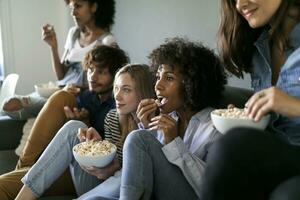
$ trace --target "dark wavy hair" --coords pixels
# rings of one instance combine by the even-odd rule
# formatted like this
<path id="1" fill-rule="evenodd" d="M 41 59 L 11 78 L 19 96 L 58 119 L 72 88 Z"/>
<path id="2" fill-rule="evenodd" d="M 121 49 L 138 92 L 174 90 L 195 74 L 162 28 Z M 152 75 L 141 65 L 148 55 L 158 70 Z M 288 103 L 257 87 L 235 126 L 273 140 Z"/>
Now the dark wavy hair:
<path id="1" fill-rule="evenodd" d="M 214 107 L 218 106 L 219 101 L 221 98 L 224 86 L 227 82 L 225 71 L 220 61 L 213 51 L 199 43 L 195 42 L 191 42 L 186 39 L 177 37 L 175 38 L 167 39 L 164 44 L 153 50 L 149 57 L 152 71 L 155 73 L 160 65 L 165 64 L 169 65 L 174 69 L 176 68 L 183 77 L 183 81 L 185 105 L 187 107 L 194 111 L 199 111 L 206 107 Z"/>
<path id="2" fill-rule="evenodd" d="M 104 45 L 100 45 L 95 47 L 86 54 L 84 59 L 82 63 L 83 64 L 83 68 L 86 72 L 90 66 L 93 65 L 100 68 L 108 68 L 111 75 L 112 76 L 114 77 L 118 69 L 125 65 L 125 64 L 129 63 L 129 59 L 125 52 L 122 49 Z"/>
<path id="3" fill-rule="evenodd" d="M 97 9 L 95 13 L 95 25 L 98 27 L 110 30 L 113 24 L 114 24 L 115 12 L 115 0 L 82 0 L 89 2 L 90 5 L 93 5 L 95 2 L 97 5 Z M 71 0 L 64 0 L 67 5 L 69 5 L 70 1 Z"/>
<path id="4" fill-rule="evenodd" d="M 267 24 L 266 27 L 262 27 L 254 29 L 250 27 L 248 23 L 238 12 L 236 8 L 235 1 L 231 0 L 221 0 L 221 6 L 220 10 L 221 14 L 221 21 L 219 29 L 219 39 L 218 44 L 220 53 L 220 57 L 226 68 L 230 72 L 238 77 L 243 77 L 243 72 L 251 72 L 252 68 L 252 58 L 255 50 L 254 43 L 258 38 L 264 29 L 269 28 Z M 284 17 L 288 15 L 288 9 L 292 6 L 296 6 L 300 11 L 300 0 L 283 0 L 277 12 L 274 17 L 275 24 L 273 25 L 271 34 L 270 39 L 273 43 L 277 45 L 281 43 L 283 47 L 289 44 L 288 43 L 282 32 L 282 26 L 284 21 Z"/>

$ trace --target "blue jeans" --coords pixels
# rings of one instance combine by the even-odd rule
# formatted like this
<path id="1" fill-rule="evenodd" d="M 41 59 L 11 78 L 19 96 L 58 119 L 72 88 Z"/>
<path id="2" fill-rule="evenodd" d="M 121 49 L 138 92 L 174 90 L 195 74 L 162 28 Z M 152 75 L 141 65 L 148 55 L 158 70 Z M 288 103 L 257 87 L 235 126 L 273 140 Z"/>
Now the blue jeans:
<path id="1" fill-rule="evenodd" d="M 97 199 L 117 199 L 119 195 L 120 181 L 121 174 L 119 170 L 111 177 L 103 182 L 96 177 L 88 174 L 82 169 L 73 156 L 72 149 L 79 141 L 77 138 L 77 133 L 78 129 L 88 127 L 82 122 L 73 120 L 66 123 L 59 131 L 45 150 L 39 159 L 22 179 L 22 182 L 33 192 L 36 197 L 40 197 L 51 185 L 55 180 L 59 178 L 68 167 L 69 167 L 76 192 L 80 199 L 93 199 L 97 197 Z"/>
<path id="2" fill-rule="evenodd" d="M 163 145 L 152 135 L 150 131 L 144 130 L 139 130 L 131 133 L 127 136 L 124 146 L 123 153 L 123 164 L 121 185 L 120 200 L 131 200 L 140 199 L 144 200 L 148 199 L 177 200 L 188 199 L 190 200 L 197 199 L 196 194 L 185 178 L 180 169 L 176 166 L 168 162 L 161 149 Z"/>

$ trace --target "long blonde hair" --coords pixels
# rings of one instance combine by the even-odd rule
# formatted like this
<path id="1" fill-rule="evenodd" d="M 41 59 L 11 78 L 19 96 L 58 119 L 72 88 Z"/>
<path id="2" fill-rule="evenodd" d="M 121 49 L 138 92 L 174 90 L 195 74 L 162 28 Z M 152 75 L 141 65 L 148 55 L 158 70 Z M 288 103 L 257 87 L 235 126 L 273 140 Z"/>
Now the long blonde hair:
<path id="1" fill-rule="evenodd" d="M 137 98 L 140 100 L 147 98 L 152 98 L 155 96 L 154 89 L 154 81 L 152 73 L 151 73 L 148 65 L 142 64 L 128 64 L 123 67 L 119 69 L 115 76 L 115 81 L 122 74 L 126 73 L 130 75 L 135 84 L 135 89 L 137 94 Z M 119 115 L 119 123 L 121 131 L 122 139 L 118 142 L 123 143 L 129 133 L 137 128 L 137 125 L 131 113 L 130 113 L 125 116 L 122 116 L 122 120 Z"/>

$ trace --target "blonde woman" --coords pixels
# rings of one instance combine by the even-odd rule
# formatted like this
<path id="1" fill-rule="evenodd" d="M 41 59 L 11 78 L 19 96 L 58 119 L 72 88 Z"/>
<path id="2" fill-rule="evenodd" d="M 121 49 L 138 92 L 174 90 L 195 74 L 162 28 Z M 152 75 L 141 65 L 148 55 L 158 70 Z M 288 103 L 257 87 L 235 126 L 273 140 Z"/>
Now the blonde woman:
<path id="1" fill-rule="evenodd" d="M 152 82 L 152 76 L 147 65 L 128 65 L 120 69 L 115 77 L 114 88 L 114 95 L 116 103 L 116 109 L 110 111 L 107 115 L 105 121 L 105 139 L 117 145 L 117 157 L 107 167 L 101 168 L 80 166 L 74 159 L 72 152 L 72 147 L 82 141 L 94 139 L 101 140 L 100 134 L 93 128 L 88 128 L 83 122 L 72 120 L 63 126 L 34 166 L 29 171 L 21 181 L 25 184 L 16 199 L 35 199 L 43 195 L 45 192 L 62 173 L 69 167 L 76 192 L 80 199 L 88 199 L 97 197 L 114 198 L 118 199 L 120 186 L 122 159 L 122 150 L 124 141 L 128 133 L 137 128 L 138 120 L 136 116 L 137 107 L 140 101 L 145 98 L 152 98 L 154 94 Z"/>

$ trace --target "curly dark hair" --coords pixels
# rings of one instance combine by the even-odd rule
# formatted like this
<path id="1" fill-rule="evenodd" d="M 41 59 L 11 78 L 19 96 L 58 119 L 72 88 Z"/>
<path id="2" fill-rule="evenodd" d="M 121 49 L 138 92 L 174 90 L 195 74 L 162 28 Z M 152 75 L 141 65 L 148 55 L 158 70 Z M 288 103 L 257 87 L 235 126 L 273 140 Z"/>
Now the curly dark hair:
<path id="1" fill-rule="evenodd" d="M 122 49 L 114 47 L 104 45 L 100 45 L 95 47 L 86 54 L 84 59 L 82 63 L 83 65 L 83 69 L 86 71 L 91 65 L 95 65 L 96 67 L 103 68 L 109 68 L 109 70 L 110 74 L 114 77 L 118 69 L 125 65 L 125 64 L 129 63 L 129 59 L 125 52 Z"/>
<path id="2" fill-rule="evenodd" d="M 95 13 L 95 25 L 98 27 L 110 30 L 112 25 L 114 24 L 115 12 L 115 0 L 84 0 L 82 1 L 87 1 L 91 5 L 95 3 L 98 5 L 97 11 Z M 67 5 L 69 5 L 70 1 L 71 0 L 64 0 Z"/>
<path id="3" fill-rule="evenodd" d="M 201 110 L 206 107 L 214 107 L 218 106 L 219 101 L 221 98 L 224 86 L 227 82 L 225 71 L 218 57 L 214 53 L 214 52 L 200 43 L 188 41 L 187 39 L 177 38 L 173 38 L 167 39 L 164 44 L 153 50 L 149 57 L 152 71 L 155 73 L 160 65 L 165 64 L 170 65 L 174 70 L 175 68 L 183 75 L 184 92 L 185 106 L 190 108 L 195 111 Z"/>

